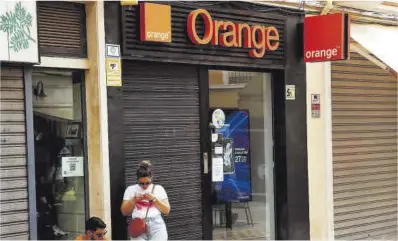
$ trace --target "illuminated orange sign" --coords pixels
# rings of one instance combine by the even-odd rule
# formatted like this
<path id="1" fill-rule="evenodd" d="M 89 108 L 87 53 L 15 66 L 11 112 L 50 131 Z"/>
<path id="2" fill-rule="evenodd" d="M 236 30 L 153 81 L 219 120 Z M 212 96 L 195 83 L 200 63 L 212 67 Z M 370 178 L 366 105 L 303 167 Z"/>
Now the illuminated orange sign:
<path id="1" fill-rule="evenodd" d="M 141 41 L 162 42 L 170 43 L 172 38 L 171 37 L 171 7 L 167 5 L 156 4 L 152 3 L 140 3 L 140 22 L 141 26 L 140 27 L 141 31 L 140 33 Z"/>
<path id="2" fill-rule="evenodd" d="M 229 21 L 223 21 L 213 20 L 208 11 L 203 9 L 198 9 L 191 12 L 188 17 L 187 29 L 189 37 L 194 44 L 204 45 L 206 44 L 217 45 L 225 47 L 233 47 L 250 49 L 249 52 L 250 56 L 254 58 L 262 58 L 265 54 L 266 50 L 273 51 L 277 50 L 279 46 L 279 32 L 274 26 L 265 26 L 257 25 L 249 26 L 248 24 L 240 23 L 236 23 Z M 196 30 L 196 22 L 199 15 L 204 21 L 204 25 L 205 31 L 203 36 L 199 36 Z"/>

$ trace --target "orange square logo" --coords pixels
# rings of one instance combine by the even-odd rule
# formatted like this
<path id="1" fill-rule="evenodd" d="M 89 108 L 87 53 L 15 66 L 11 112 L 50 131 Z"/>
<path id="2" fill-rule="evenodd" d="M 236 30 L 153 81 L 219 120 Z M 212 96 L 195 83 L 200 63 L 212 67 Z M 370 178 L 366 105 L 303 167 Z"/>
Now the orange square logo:
<path id="1" fill-rule="evenodd" d="M 171 41 L 171 6 L 151 3 L 140 3 L 140 27 L 141 29 L 140 33 L 141 41 L 159 42 L 163 42 L 170 43 Z"/>

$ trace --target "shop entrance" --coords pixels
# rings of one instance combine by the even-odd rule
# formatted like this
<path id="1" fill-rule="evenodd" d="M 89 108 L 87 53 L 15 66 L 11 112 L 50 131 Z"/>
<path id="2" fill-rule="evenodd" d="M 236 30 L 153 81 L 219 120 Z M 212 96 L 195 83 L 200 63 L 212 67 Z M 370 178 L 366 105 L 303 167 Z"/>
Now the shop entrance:
<path id="1" fill-rule="evenodd" d="M 249 72 L 221 71 L 209 70 L 209 117 L 211 136 L 211 179 L 213 234 L 212 238 L 218 240 L 240 240 L 244 239 L 271 240 L 275 239 L 274 209 L 273 144 L 273 123 L 271 75 L 262 73 Z"/>
<path id="2" fill-rule="evenodd" d="M 194 66 L 139 62 L 123 61 L 123 102 L 124 108 L 123 112 L 124 134 L 125 168 L 125 180 L 126 186 L 137 184 L 136 171 L 139 163 L 143 160 L 148 160 L 152 162 L 154 174 L 153 181 L 163 186 L 166 190 L 171 208 L 171 213 L 163 218 L 166 223 L 169 240 L 202 239 L 202 218 L 203 214 L 202 203 L 201 174 L 201 164 L 200 153 L 201 149 L 200 134 L 199 89 L 198 68 Z M 120 209 L 120 201 L 117 205 L 117 213 Z M 126 219 L 121 224 L 126 225 Z"/>
<path id="3" fill-rule="evenodd" d="M 87 216 L 86 205 L 87 201 L 86 190 L 86 176 L 85 137 L 84 99 L 83 92 L 84 87 L 83 74 L 79 71 L 67 71 L 44 69 L 34 69 L 32 76 L 32 85 L 25 88 L 32 88 L 33 98 L 35 155 L 36 196 L 38 235 L 38 240 L 58 240 L 73 239 L 80 234 L 85 232 L 85 220 Z"/>

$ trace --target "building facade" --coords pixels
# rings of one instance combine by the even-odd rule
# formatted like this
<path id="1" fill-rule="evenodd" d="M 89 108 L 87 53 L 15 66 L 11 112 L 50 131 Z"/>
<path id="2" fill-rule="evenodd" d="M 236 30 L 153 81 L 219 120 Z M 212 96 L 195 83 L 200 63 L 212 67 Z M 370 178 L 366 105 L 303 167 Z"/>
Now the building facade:
<path id="1" fill-rule="evenodd" d="M 321 117 L 316 119 L 309 116 L 308 127 L 308 154 L 311 237 L 315 239 L 384 239 L 388 240 L 395 239 L 397 235 L 397 154 L 397 71 L 384 63 L 390 57 L 388 53 L 379 55 L 385 49 L 395 49 L 387 41 L 385 47 L 370 36 L 366 38 L 359 38 L 354 28 L 358 25 L 365 29 L 364 33 L 374 28 L 379 28 L 379 35 L 383 34 L 385 26 L 352 24 L 351 39 L 351 55 L 349 60 L 327 63 L 315 63 L 307 64 L 307 72 L 308 94 L 321 94 Z M 386 27 L 394 32 L 398 34 L 397 27 Z M 376 49 L 366 44 L 370 41 L 375 43 Z M 307 104 L 311 107 L 311 99 L 307 98 Z"/>
<path id="2" fill-rule="evenodd" d="M 102 144 L 107 145 L 101 138 L 101 131 L 104 132 L 100 109 L 101 85 L 100 81 L 105 75 L 100 76 L 98 61 L 101 43 L 104 44 L 104 36 L 98 38 L 101 33 L 98 20 L 103 18 L 103 4 L 94 2 L 86 3 L 64 2 L 5 2 L 1 4 L 1 38 L 2 44 L 1 73 L 1 188 L 1 239 L 73 239 L 84 230 L 85 219 L 90 215 L 100 216 L 106 220 L 107 200 L 102 189 L 104 181 L 88 175 L 88 169 L 102 171 L 104 166 L 108 170 L 108 163 L 104 165 Z M 89 200 L 89 192 L 96 193 L 91 197 L 100 196 L 101 202 Z M 103 184 L 98 187 L 89 188 L 89 183 Z"/>
<path id="3" fill-rule="evenodd" d="M 149 158 L 154 166 L 155 180 L 166 188 L 172 208 L 166 220 L 170 239 L 392 239 L 397 234 L 397 78 L 370 59 L 383 59 L 375 53 L 367 54 L 355 47 L 363 43 L 358 39 L 352 45 L 351 59 L 346 61 L 304 64 L 302 56 L 302 31 L 304 11 L 246 2 L 171 2 L 134 4 L 130 1 L 114 2 L 22 2 L 0 3 L 1 74 L 0 85 L 1 134 L 0 173 L 0 239 L 74 239 L 77 234 L 84 232 L 84 220 L 91 216 L 101 217 L 108 225 L 108 235 L 114 239 L 126 239 L 127 219 L 121 215 L 120 208 L 125 187 L 136 183 L 135 171 L 140 161 Z M 26 31 L 5 29 L 5 18 L 25 11 Z M 314 118 L 311 114 L 311 94 L 320 94 L 320 118 Z M 54 209 L 50 218 L 46 218 L 46 203 Z"/>
<path id="4" fill-rule="evenodd" d="M 126 219 L 120 215 L 120 206 L 126 186 L 136 183 L 135 171 L 140 160 L 151 159 L 155 169 L 155 181 L 163 185 L 168 192 L 172 211 L 166 219 L 170 239 L 309 239 L 308 207 L 307 182 L 307 169 L 305 81 L 305 65 L 300 57 L 297 43 L 301 40 L 298 25 L 303 19 L 303 12 L 288 12 L 251 3 L 160 3 L 156 6 L 149 3 L 121 7 L 115 2 L 107 2 L 105 16 L 106 44 L 121 45 L 122 73 L 122 87 L 108 87 L 109 144 L 111 182 L 111 195 L 113 238 L 126 239 Z M 225 126 L 216 126 L 212 120 L 217 113 L 225 117 Z M 285 85 L 295 85 L 292 96 L 287 98 L 285 92 Z M 223 35 L 228 28 L 241 29 L 229 37 Z M 151 25 L 161 20 L 165 26 Z M 233 154 L 227 150 L 232 146 Z"/>

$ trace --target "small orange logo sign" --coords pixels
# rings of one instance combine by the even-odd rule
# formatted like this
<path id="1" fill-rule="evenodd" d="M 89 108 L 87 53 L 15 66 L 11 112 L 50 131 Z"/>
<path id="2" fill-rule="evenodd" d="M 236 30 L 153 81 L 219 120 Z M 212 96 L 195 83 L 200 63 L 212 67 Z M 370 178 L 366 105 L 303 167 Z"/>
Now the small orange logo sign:
<path id="1" fill-rule="evenodd" d="M 172 38 L 171 35 L 171 6 L 151 3 L 140 3 L 140 25 L 141 31 L 140 33 L 141 41 L 162 42 L 170 43 Z"/>

